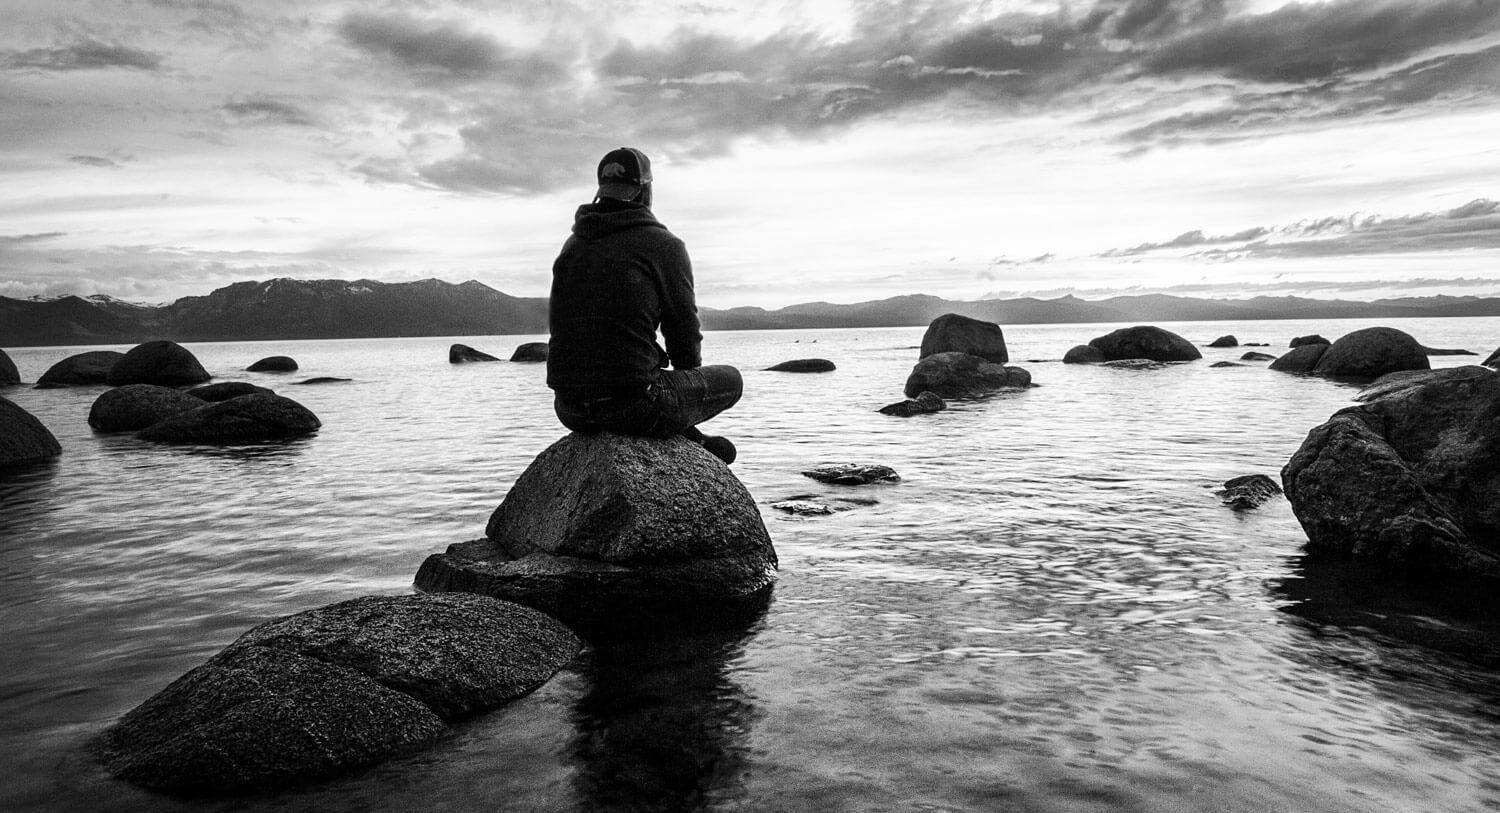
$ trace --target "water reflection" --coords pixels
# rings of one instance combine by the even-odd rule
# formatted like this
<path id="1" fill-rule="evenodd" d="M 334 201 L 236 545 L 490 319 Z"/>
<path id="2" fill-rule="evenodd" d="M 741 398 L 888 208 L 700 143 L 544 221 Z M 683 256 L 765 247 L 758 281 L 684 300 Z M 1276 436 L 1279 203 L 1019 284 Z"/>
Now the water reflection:
<path id="1" fill-rule="evenodd" d="M 589 687 L 575 707 L 573 718 L 577 733 L 569 752 L 577 767 L 575 783 L 580 809 L 678 811 L 701 809 L 743 796 L 749 731 L 759 713 L 755 702 L 732 677 L 733 666 L 742 656 L 745 644 L 759 627 L 766 605 L 756 615 L 729 627 L 659 629 L 648 635 L 616 633 L 593 637 L 589 656 L 580 668 Z"/>
<path id="2" fill-rule="evenodd" d="M 53 478 L 57 475 L 58 463 L 56 457 L 22 466 L 0 468 L 0 540 L 9 540 L 17 538 L 20 532 L 34 523 L 37 514 L 45 512 L 53 502 L 52 495 Z"/>

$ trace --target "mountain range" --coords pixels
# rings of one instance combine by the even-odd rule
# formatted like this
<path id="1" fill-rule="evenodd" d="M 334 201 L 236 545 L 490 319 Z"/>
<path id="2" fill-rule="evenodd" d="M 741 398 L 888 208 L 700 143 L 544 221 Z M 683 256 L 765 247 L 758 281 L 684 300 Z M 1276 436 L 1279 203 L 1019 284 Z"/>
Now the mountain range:
<path id="1" fill-rule="evenodd" d="M 406 283 L 278 278 L 262 282 L 242 282 L 163 305 L 140 305 L 100 295 L 20 300 L 0 296 L 0 347 L 19 346 L 135 343 L 148 340 L 209 341 L 541 334 L 547 332 L 547 299 L 510 296 L 476 281 L 454 284 L 432 279 Z M 1435 296 L 1362 302 L 1291 297 L 1258 297 L 1242 300 L 1198 299 L 1157 294 L 1088 301 L 1069 296 L 1046 300 L 1031 298 L 954 301 L 926 295 L 910 295 L 850 304 L 814 302 L 772 310 L 749 307 L 700 310 L 705 330 L 921 326 L 946 313 L 957 313 L 1003 325 L 1050 323 L 1140 323 L 1185 321 L 1482 316 L 1500 316 L 1500 298 Z"/>

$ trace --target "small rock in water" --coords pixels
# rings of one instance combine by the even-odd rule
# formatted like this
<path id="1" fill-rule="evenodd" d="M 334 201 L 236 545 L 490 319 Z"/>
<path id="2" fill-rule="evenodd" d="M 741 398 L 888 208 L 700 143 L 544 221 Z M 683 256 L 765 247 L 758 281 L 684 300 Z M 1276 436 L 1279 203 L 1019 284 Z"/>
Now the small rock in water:
<path id="1" fill-rule="evenodd" d="M 1238 477 L 1225 481 L 1223 490 L 1218 493 L 1223 504 L 1237 511 L 1257 508 L 1274 497 L 1282 494 L 1282 489 L 1271 477 L 1261 474 L 1256 474 Z"/>
<path id="2" fill-rule="evenodd" d="M 898 482 L 902 479 L 891 467 L 877 464 L 824 464 L 810 470 L 802 471 L 803 475 L 822 482 L 844 485 L 862 485 L 883 482 Z"/>
<path id="3" fill-rule="evenodd" d="M 803 515 L 828 515 L 835 512 L 829 505 L 805 500 L 791 499 L 770 504 L 772 508 L 794 514 Z"/>

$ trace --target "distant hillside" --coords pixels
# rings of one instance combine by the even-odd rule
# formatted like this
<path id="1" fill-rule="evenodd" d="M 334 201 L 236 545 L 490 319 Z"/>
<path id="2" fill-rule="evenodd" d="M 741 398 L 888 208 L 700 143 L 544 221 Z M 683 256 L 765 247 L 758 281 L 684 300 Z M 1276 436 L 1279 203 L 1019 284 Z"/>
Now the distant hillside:
<path id="1" fill-rule="evenodd" d="M 0 298 L 0 347 L 84 344 L 124 344 L 162 338 L 192 341 L 500 335 L 546 333 L 546 298 L 516 298 L 474 281 L 456 285 L 432 279 L 409 283 L 330 280 L 305 281 L 282 279 L 237 283 L 203 296 L 186 297 L 168 305 L 139 305 L 101 296 L 36 301 Z M 946 313 L 957 313 L 1005 325 L 1049 323 L 1144 323 L 1182 321 L 1487 316 L 1500 316 L 1500 299 L 1468 297 L 1407 298 L 1365 302 L 1261 296 L 1244 300 L 1208 300 L 1161 295 L 1125 296 L 1089 302 L 1076 298 L 954 301 L 921 294 L 850 304 L 808 303 L 772 310 L 758 308 L 702 309 L 701 318 L 707 330 L 921 326 Z"/>

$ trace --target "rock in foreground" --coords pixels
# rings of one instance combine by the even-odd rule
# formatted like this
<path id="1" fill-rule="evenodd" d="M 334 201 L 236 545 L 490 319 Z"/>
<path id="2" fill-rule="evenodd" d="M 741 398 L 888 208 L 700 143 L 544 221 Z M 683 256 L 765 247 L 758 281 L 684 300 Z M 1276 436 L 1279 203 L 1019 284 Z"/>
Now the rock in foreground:
<path id="1" fill-rule="evenodd" d="M 211 376 L 191 352 L 177 343 L 169 341 L 153 341 L 138 345 L 127 352 L 110 368 L 105 382 L 112 386 L 122 386 L 128 384 L 153 384 L 171 387 L 196 385 L 210 380 Z"/>
<path id="2" fill-rule="evenodd" d="M 444 722 L 531 692 L 579 652 L 579 639 L 555 621 L 527 608 L 479 596 L 459 595 L 368 596 L 272 621 L 255 628 L 127 714 L 98 739 L 96 750 L 110 774 L 149 789 L 179 794 L 214 795 L 263 791 L 331 776 L 424 746 L 448 732 Z"/>
<path id="3" fill-rule="evenodd" d="M 1286 494 L 1308 537 L 1308 555 L 1358 556 L 1412 570 L 1457 572 L 1500 577 L 1500 420 L 1500 374 L 1483 367 L 1471 366 L 1439 371 L 1416 379 L 1408 378 L 1366 403 L 1346 408 L 1312 431 L 1281 472 Z"/>
<path id="4" fill-rule="evenodd" d="M 0 468 L 24 465 L 38 462 L 61 455 L 61 447 L 53 434 L 35 416 L 6 398 L 0 397 Z"/>
<path id="5" fill-rule="evenodd" d="M 430 556 L 416 575 L 421 590 L 479 592 L 539 608 L 578 628 L 588 628 L 613 616 L 650 615 L 664 608 L 709 606 L 768 594 L 777 566 L 776 555 L 754 499 L 729 469 L 700 446 L 681 438 L 651 439 L 604 433 L 589 435 L 571 433 L 541 453 L 521 475 L 488 522 L 485 539 L 452 545 L 445 553 Z"/>
<path id="6" fill-rule="evenodd" d="M 1088 344 L 1100 350 L 1106 361 L 1114 361 L 1140 358 L 1160 362 L 1190 361 L 1202 358 L 1201 352 L 1195 346 L 1179 335 L 1155 326 L 1135 326 L 1119 329 L 1100 337 L 1090 340 Z"/>
<path id="7" fill-rule="evenodd" d="M 915 398 L 925 391 L 930 391 L 941 398 L 964 399 L 981 397 L 1002 389 L 1023 389 L 1031 386 L 1031 376 L 1026 370 L 991 362 L 977 356 L 958 352 L 944 352 L 924 357 L 916 365 L 905 383 L 904 394 L 909 398 Z"/>
<path id="8" fill-rule="evenodd" d="M 252 394 L 208 404 L 163 420 L 141 431 L 138 436 L 142 440 L 173 443 L 239 443 L 295 437 L 312 433 L 321 427 L 321 422 L 310 410 L 289 398 L 272 394 Z"/>

